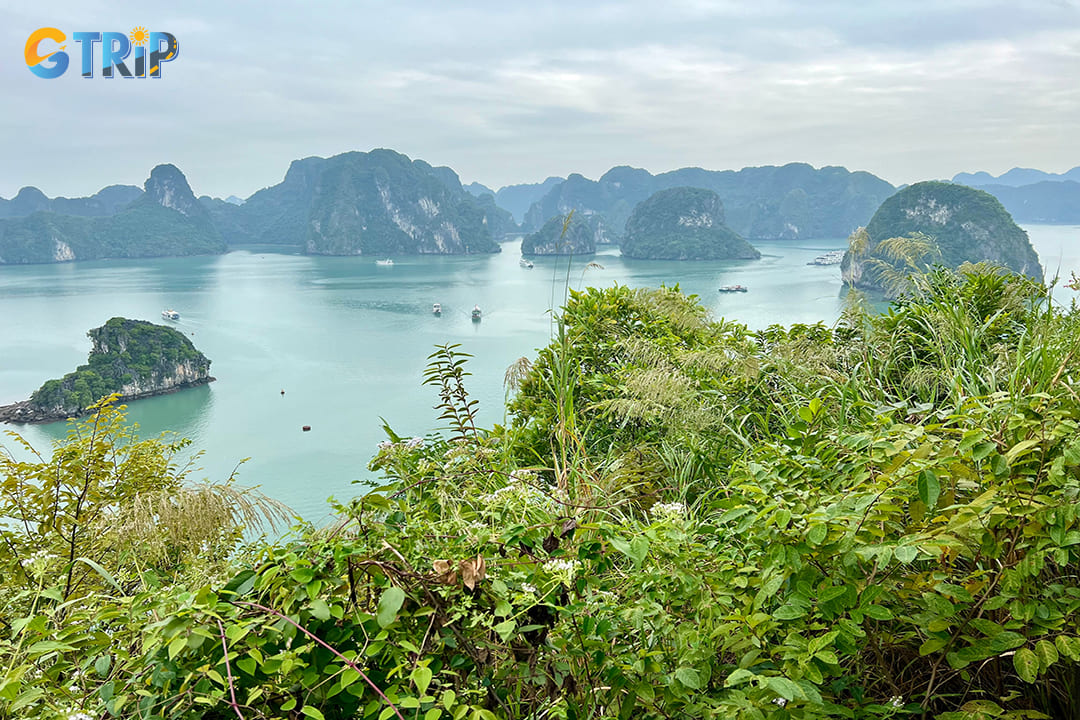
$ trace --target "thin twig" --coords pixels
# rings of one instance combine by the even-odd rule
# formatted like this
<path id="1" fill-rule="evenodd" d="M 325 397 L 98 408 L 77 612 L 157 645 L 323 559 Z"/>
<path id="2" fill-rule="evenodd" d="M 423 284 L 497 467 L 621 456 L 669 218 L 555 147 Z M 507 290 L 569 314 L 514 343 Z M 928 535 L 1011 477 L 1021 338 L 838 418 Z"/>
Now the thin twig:
<path id="1" fill-rule="evenodd" d="M 229 653 L 226 640 L 226 636 L 224 627 L 220 619 L 216 619 L 219 629 L 222 643 L 226 673 L 229 688 L 230 698 L 229 706 L 236 712 L 239 720 L 245 720 L 236 701 L 234 681 L 228 656 Z"/>

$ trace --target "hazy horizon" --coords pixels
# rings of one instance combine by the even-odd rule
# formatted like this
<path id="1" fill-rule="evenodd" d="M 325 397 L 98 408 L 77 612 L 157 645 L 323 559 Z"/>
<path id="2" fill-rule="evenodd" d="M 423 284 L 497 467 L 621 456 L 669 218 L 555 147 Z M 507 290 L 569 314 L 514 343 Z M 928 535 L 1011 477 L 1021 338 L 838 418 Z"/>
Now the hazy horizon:
<path id="1" fill-rule="evenodd" d="M 35 186 L 50 196 L 86 196 L 109 184 L 141 185 L 154 165 L 171 162 L 182 170 L 198 195 L 246 197 L 280 181 L 292 159 L 383 147 L 456 170 L 464 183 L 479 182 L 493 189 L 577 172 L 594 179 L 618 164 L 657 173 L 689 166 L 718 170 L 796 162 L 868 171 L 896 185 L 978 171 L 999 175 L 1016 166 L 1062 173 L 1080 164 L 1075 148 L 1080 122 L 1080 8 L 1075 0 L 1044 0 L 1019 7 L 1003 2 L 964 0 L 904 4 L 765 0 L 749 5 L 731 0 L 676 0 L 663 6 L 638 1 L 524 6 L 491 3 L 373 2 L 316 5 L 191 2 L 182 8 L 151 9 L 139 3 L 62 0 L 35 9 L 0 1 L 0 77 L 10 111 L 0 118 L 0 197 L 11 198 L 22 186 Z M 181 51 L 156 80 L 80 78 L 75 56 L 66 75 L 49 81 L 29 72 L 22 55 L 28 34 L 47 25 L 65 31 L 130 31 L 135 25 L 176 35 Z"/>

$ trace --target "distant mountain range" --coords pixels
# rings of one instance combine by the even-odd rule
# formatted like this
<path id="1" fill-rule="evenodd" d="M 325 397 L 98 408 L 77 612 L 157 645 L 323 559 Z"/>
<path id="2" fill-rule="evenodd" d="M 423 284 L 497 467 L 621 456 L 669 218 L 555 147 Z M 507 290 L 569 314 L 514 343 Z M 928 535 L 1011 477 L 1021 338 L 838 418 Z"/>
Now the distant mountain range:
<path id="1" fill-rule="evenodd" d="M 251 243 L 288 245 L 312 254 L 351 255 L 498 253 L 499 242 L 516 233 L 533 234 L 536 250 L 548 243 L 547 234 L 571 211 L 589 227 L 577 229 L 583 243 L 621 243 L 626 236 L 627 221 L 639 203 L 664 190 L 680 187 L 708 190 L 717 194 L 730 232 L 747 239 L 840 239 L 867 223 L 881 204 L 898 189 L 870 173 L 838 167 L 817 168 L 801 163 L 720 171 L 684 168 L 655 175 L 641 169 L 618 165 L 594 181 L 579 174 L 493 189 L 476 182 L 463 186 L 452 168 L 434 166 L 388 149 L 294 160 L 280 183 L 256 192 L 247 199 L 195 197 L 181 171 L 172 165 L 157 166 L 143 188 L 114 184 L 87 198 L 50 198 L 36 188 L 26 187 L 10 200 L 0 198 L 0 264 L 225 252 L 229 246 Z M 1018 167 L 996 178 L 986 173 L 960 173 L 953 183 L 968 184 L 994 194 L 1018 222 L 1080 223 L 1080 169 L 1057 175 Z"/>
<path id="2" fill-rule="evenodd" d="M 6 207 L 8 212 L 25 214 L 0 220 L 0 264 L 42 263 L 107 258 L 153 257 L 219 253 L 227 249 L 221 233 L 196 199 L 182 173 L 173 165 L 160 165 L 154 168 L 141 191 L 132 187 L 112 186 L 91 197 L 72 200 L 64 198 L 49 199 L 34 188 L 23 189 Z"/>
<path id="3" fill-rule="evenodd" d="M 530 208 L 555 186 L 563 182 L 565 178 L 552 176 L 541 183 L 510 185 L 495 191 L 479 183 L 475 182 L 465 186 L 466 190 L 479 197 L 486 194 L 494 197 L 497 205 L 511 213 L 515 222 L 521 224 Z"/>
<path id="4" fill-rule="evenodd" d="M 627 222 L 636 205 L 659 191 L 677 187 L 689 187 L 711 190 L 719 196 L 725 209 L 726 223 L 734 232 L 748 239 L 783 239 L 844 238 L 857 227 L 865 224 L 879 205 L 896 190 L 891 184 L 867 172 L 851 172 L 841 167 L 814 168 L 804 163 L 793 163 L 781 167 L 771 166 L 747 168 L 737 171 L 711 171 L 698 168 L 685 168 L 653 176 L 646 170 L 622 166 L 613 168 L 595 182 L 575 173 L 554 186 L 528 210 L 523 225 L 526 230 L 536 228 L 553 216 L 575 210 L 585 215 L 597 215 L 610 242 L 623 238 Z"/>
<path id="5" fill-rule="evenodd" d="M 1080 181 L 1080 165 L 1062 174 L 1049 173 L 1034 169 L 1016 167 L 999 176 L 993 176 L 984 171 L 972 173 L 959 173 L 953 177 L 952 182 L 974 187 L 990 185 L 1016 187 L 1044 182 Z"/>

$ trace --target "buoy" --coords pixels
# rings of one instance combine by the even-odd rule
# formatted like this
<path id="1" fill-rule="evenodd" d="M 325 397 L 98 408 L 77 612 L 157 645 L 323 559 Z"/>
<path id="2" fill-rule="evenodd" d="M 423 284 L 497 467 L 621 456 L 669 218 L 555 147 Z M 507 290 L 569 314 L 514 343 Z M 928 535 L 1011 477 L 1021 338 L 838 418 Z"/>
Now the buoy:
<path id="1" fill-rule="evenodd" d="M 307 432 L 311 430 L 311 426 L 307 425 L 305 425 L 301 427 L 304 432 Z"/>

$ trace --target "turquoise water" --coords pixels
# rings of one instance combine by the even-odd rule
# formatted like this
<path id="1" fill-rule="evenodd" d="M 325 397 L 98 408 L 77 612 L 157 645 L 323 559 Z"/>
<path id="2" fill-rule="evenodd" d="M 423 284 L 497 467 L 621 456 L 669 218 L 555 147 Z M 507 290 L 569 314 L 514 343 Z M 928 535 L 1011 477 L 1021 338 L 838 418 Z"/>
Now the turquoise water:
<path id="1" fill-rule="evenodd" d="M 84 362 L 90 345 L 84 333 L 116 315 L 160 322 L 160 310 L 173 307 L 183 315 L 177 324 L 212 361 L 212 385 L 131 403 L 129 416 L 147 437 L 168 430 L 193 440 L 193 447 L 204 450 L 195 476 L 222 480 L 246 457 L 238 475 L 241 484 L 257 485 L 313 521 L 326 517 L 328 496 L 346 499 L 376 477 L 365 468 L 383 434 L 381 416 L 401 435 L 423 435 L 438 425 L 434 389 L 420 385 L 427 358 L 437 343 L 458 343 L 471 354 L 469 388 L 479 402 L 484 425 L 503 421 L 503 375 L 510 364 L 547 343 L 551 329 L 550 307 L 561 305 L 567 262 L 540 258 L 532 270 L 519 267 L 518 245 L 513 241 L 495 256 L 396 258 L 393 267 L 376 266 L 373 258 L 329 258 L 240 250 L 222 256 L 134 261 L 110 261 L 0 268 L 0 405 L 25 398 L 45 380 L 65 374 Z M 815 255 L 845 246 L 844 240 L 793 243 L 755 243 L 764 256 L 758 261 L 716 262 L 670 262 L 623 260 L 613 248 L 574 263 L 569 272 L 570 287 L 675 285 L 699 296 L 712 313 L 759 328 L 774 323 L 836 321 L 842 304 L 839 268 L 806 266 Z M 1032 226 L 1027 229 L 1048 273 L 1080 267 L 1080 227 Z M 14 427 L 41 450 L 66 431 L 60 424 Z M 720 294 L 716 289 L 729 283 L 749 286 L 748 293 Z M 468 313 L 476 303 L 485 311 L 482 323 L 472 323 Z M 434 301 L 444 306 L 441 318 L 430 313 Z M 1058 298 L 1067 301 L 1074 293 L 1059 289 Z"/>

